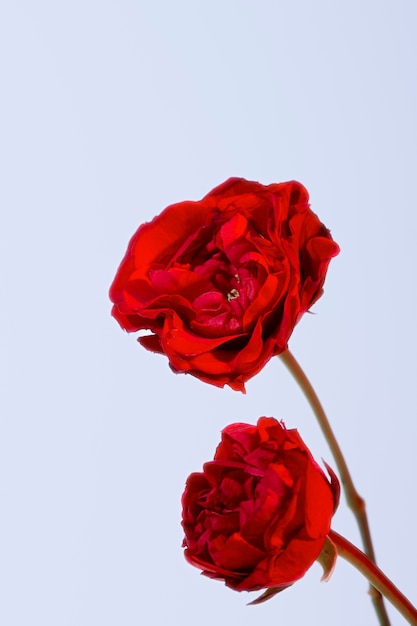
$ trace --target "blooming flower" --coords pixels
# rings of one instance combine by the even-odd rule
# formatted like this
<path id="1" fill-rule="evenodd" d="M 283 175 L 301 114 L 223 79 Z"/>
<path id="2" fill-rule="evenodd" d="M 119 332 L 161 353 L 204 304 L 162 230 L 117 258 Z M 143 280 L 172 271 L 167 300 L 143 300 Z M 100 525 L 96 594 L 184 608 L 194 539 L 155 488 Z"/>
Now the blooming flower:
<path id="1" fill-rule="evenodd" d="M 110 289 L 110 297 L 114 305 L 111 313 L 128 333 L 148 329 L 152 333 L 138 338 L 139 342 L 148 350 L 166 354 L 174 372 L 187 372 L 206 382 L 243 391 L 245 382 L 262 369 L 269 359 L 285 350 L 296 323 L 321 295 L 329 261 L 340 251 L 329 232 L 309 207 L 307 190 L 298 182 L 265 185 L 232 177 L 198 202 L 185 201 L 168 207 L 151 222 L 141 225 L 132 238 Z"/>
<path id="2" fill-rule="evenodd" d="M 329 533 L 331 520 L 339 499 L 339 482 L 329 467 L 330 482 L 316 462 L 296 430 L 288 430 L 274 418 L 261 417 L 256 426 L 238 423 L 227 426 L 222 432 L 221 442 L 217 448 L 213 461 L 205 463 L 201 473 L 194 473 L 189 476 L 182 498 L 185 557 L 190 563 L 203 570 L 202 574 L 225 581 L 232 589 L 251 591 L 266 588 L 284 589 L 302 577 L 318 557 Z"/>

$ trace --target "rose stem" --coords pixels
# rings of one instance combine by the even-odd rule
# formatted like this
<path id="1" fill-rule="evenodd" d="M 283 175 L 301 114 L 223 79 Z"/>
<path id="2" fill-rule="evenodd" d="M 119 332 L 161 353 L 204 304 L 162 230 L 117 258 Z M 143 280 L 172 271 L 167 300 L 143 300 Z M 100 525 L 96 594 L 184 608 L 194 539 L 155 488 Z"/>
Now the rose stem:
<path id="1" fill-rule="evenodd" d="M 347 504 L 354 514 L 358 524 L 365 552 L 372 562 L 376 562 L 374 550 L 364 500 L 357 492 L 342 452 L 325 413 L 322 405 L 313 387 L 299 364 L 288 349 L 279 355 L 282 360 L 301 388 L 313 411 L 330 448 L 340 475 L 341 482 L 343 486 Z M 391 626 L 381 593 L 371 585 L 370 594 L 381 626 Z"/>
<path id="2" fill-rule="evenodd" d="M 338 554 L 356 568 L 359 572 L 363 574 L 374 588 L 378 589 L 387 599 L 403 616 L 412 625 L 417 625 L 417 610 L 411 603 L 398 589 L 392 582 L 368 557 L 355 546 L 337 532 L 330 530 L 329 537 L 336 547 Z"/>

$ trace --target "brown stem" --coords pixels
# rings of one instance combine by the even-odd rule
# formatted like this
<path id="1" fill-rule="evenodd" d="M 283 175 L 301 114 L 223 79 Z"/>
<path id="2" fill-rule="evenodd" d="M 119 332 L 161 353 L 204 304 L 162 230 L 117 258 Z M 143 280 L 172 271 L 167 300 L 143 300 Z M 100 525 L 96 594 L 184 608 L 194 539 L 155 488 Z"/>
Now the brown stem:
<path id="1" fill-rule="evenodd" d="M 289 349 L 279 355 L 282 360 L 301 388 L 315 415 L 320 427 L 333 455 L 344 491 L 347 503 L 356 518 L 364 548 L 366 554 L 372 562 L 376 563 L 375 555 L 364 500 L 358 493 L 354 485 L 344 457 L 319 398 L 303 370 Z M 371 585 L 370 590 L 371 598 L 381 626 L 391 626 L 381 593 Z"/>
<path id="2" fill-rule="evenodd" d="M 385 597 L 402 615 L 410 624 L 417 626 L 417 610 L 411 603 L 398 589 L 392 582 L 368 557 L 355 546 L 342 536 L 331 529 L 329 537 L 336 547 L 338 554 L 354 566 L 358 571 L 364 575 L 373 587 L 379 590 Z"/>

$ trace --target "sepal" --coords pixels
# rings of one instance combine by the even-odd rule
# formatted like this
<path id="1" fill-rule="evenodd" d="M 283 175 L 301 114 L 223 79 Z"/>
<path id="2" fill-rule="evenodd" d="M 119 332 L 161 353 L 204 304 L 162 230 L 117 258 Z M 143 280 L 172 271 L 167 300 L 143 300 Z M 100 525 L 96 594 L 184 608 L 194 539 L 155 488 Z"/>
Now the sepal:
<path id="1" fill-rule="evenodd" d="M 317 559 L 323 569 L 323 574 L 321 578 L 321 582 L 328 582 L 334 570 L 336 564 L 337 556 L 337 549 L 335 545 L 331 539 L 327 536 L 323 547 Z"/>
<path id="2" fill-rule="evenodd" d="M 265 602 L 270 599 L 276 595 L 280 592 L 292 585 L 290 584 L 291 585 L 286 585 L 278 587 L 274 587 L 266 589 L 263 593 L 254 600 L 252 602 L 248 603 L 248 606 L 261 604 L 261 603 Z"/>

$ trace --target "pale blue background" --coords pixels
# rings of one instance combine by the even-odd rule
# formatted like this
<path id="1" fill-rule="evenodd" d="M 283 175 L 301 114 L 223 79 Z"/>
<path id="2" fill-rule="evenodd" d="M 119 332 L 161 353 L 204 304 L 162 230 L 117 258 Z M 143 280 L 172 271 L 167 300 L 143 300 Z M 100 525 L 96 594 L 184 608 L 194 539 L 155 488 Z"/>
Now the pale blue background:
<path id="1" fill-rule="evenodd" d="M 202 576 L 184 561 L 181 548 L 180 498 L 187 475 L 212 456 L 221 428 L 231 421 L 254 421 L 261 415 L 273 415 L 298 428 L 317 458 L 333 461 L 305 401 L 277 358 L 249 383 L 247 396 L 205 385 L 189 376 L 173 376 L 165 358 L 147 353 L 111 319 L 107 291 L 132 232 L 170 203 L 199 198 L 232 174 L 265 183 L 298 179 L 310 189 L 312 206 L 340 244 L 343 252 L 331 264 L 324 297 L 295 330 L 290 346 L 316 385 L 342 444 L 360 493 L 366 497 L 379 563 L 416 603 L 416 476 L 416 173 L 417 131 L 416 51 L 417 8 L 414 0 L 290 0 L 133 1 L 123 0 L 3 1 L 0 11 L 0 141 L 2 397 L 0 448 L 0 623 L 6 626 L 158 626 L 163 624 L 213 626 L 376 624 L 364 579 L 341 560 L 329 584 L 319 583 L 320 569 L 316 564 L 302 581 L 261 607 L 246 607 L 249 594 L 238 594 Z M 343 500 L 333 528 L 358 542 L 356 525 Z M 394 626 L 405 622 L 390 608 Z"/>

